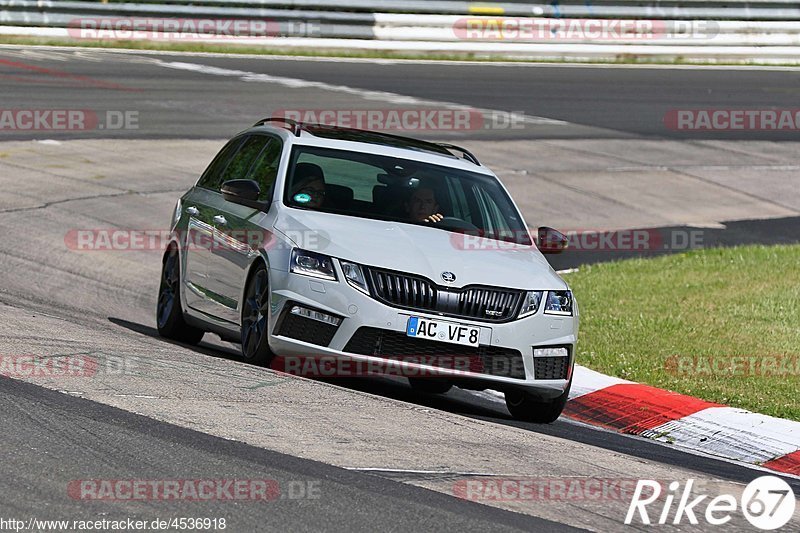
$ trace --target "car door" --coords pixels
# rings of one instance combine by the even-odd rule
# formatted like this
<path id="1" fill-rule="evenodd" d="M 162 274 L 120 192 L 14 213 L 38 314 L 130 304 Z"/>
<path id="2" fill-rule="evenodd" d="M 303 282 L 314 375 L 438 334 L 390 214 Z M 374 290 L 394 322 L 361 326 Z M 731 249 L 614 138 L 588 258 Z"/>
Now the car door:
<path id="1" fill-rule="evenodd" d="M 216 211 L 212 205 L 214 200 L 214 191 L 218 191 L 225 171 L 244 141 L 244 137 L 237 137 L 228 142 L 218 154 L 203 174 L 197 184 L 182 199 L 183 216 L 188 217 L 187 232 L 182 241 L 184 266 L 183 282 L 186 288 L 183 297 L 187 306 L 207 313 L 212 306 L 207 294 L 210 289 L 208 270 L 208 256 L 211 251 L 214 235 L 213 217 Z"/>
<path id="2" fill-rule="evenodd" d="M 240 319 L 240 300 L 247 268 L 258 253 L 259 245 L 270 238 L 259 223 L 266 214 L 261 210 L 227 201 L 219 194 L 214 197 L 212 205 L 215 211 L 212 218 L 214 229 L 214 244 L 208 257 L 209 298 L 213 300 L 213 315 L 232 323 L 238 323 Z M 234 179 L 252 179 L 258 182 L 261 189 L 260 201 L 269 201 L 271 193 L 276 176 L 282 148 L 281 139 L 265 134 L 254 134 L 244 143 L 224 174 L 222 182 Z"/>

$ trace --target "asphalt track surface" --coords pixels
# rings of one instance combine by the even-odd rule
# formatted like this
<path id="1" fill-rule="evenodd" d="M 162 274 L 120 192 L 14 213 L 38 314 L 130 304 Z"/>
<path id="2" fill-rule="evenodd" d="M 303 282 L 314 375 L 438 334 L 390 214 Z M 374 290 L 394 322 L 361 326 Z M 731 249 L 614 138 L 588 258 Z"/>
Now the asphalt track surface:
<path id="1" fill-rule="evenodd" d="M 491 138 L 636 138 L 798 140 L 798 131 L 675 131 L 665 127 L 664 118 L 669 111 L 687 109 L 794 109 L 800 89 L 800 73 L 787 69 L 771 70 L 740 68 L 710 70 L 650 67 L 612 68 L 601 66 L 511 65 L 393 62 L 280 60 L 268 57 L 246 58 L 132 54 L 88 52 L 19 51 L 10 47 L 0 50 L 4 105 L 10 107 L 45 107 L 55 101 L 75 109 L 139 111 L 142 126 L 138 131 L 86 132 L 85 136 L 226 138 L 256 117 L 267 116 L 287 105 L 286 93 L 258 83 L 241 83 L 234 77 L 155 67 L 155 63 L 186 62 L 242 73 L 259 74 L 393 93 L 436 101 L 543 117 L 570 123 L 565 126 L 542 125 L 521 130 L 491 131 Z M 311 110 L 335 104 L 335 96 L 324 101 L 304 97 L 300 87 L 291 103 Z"/>
<path id="2" fill-rule="evenodd" d="M 163 423 L 117 409 L 9 379 L 0 379 L 1 420 L 4 427 L 15 429 L 4 440 L 4 475 L 0 485 L 3 495 L 2 510 L 6 516 L 64 519 L 87 520 L 101 517 L 110 520 L 151 520 L 187 516 L 186 502 L 140 501 L 120 509 L 101 501 L 83 502 L 76 514 L 76 501 L 63 497 L 63 487 L 89 469 L 105 471 L 106 479 L 128 479 L 134 471 L 140 480 L 185 479 L 189 471 L 191 479 L 218 479 L 221 461 L 231 479 L 264 479 L 276 481 L 284 489 L 263 501 L 238 503 L 232 513 L 230 501 L 194 502 L 190 516 L 203 517 L 228 516 L 231 531 L 338 531 L 415 530 L 464 531 L 478 528 L 505 531 L 535 530 L 570 531 L 576 530 L 556 523 L 479 505 L 431 491 L 253 447 Z M 297 496 L 321 491 L 324 482 L 324 498 L 293 501 Z"/>
<path id="3" fill-rule="evenodd" d="M 83 519 L 88 516 L 163 517 L 185 513 L 185 507 L 156 502 L 111 507 L 95 502 L 78 506 L 64 496 L 64 483 L 79 478 L 136 478 L 217 477 L 220 471 L 232 475 L 296 480 L 323 480 L 331 486 L 322 500 L 280 501 L 266 507 L 227 502 L 223 511 L 211 504 L 193 509 L 208 517 L 220 512 L 235 517 L 236 531 L 271 529 L 439 530 L 496 529 L 559 530 L 560 526 L 537 517 L 507 512 L 415 487 L 413 472 L 354 472 L 209 435 L 30 384 L 0 378 L 2 427 L 12 429 L 0 455 L 4 474 L 0 483 L 0 509 L 6 515 Z M 188 62 L 232 70 L 322 82 L 494 109 L 502 109 L 570 122 L 511 132 L 475 132 L 473 138 L 633 138 L 670 136 L 659 123 L 664 110 L 682 106 L 792 106 L 798 74 L 785 71 L 628 69 L 471 65 L 371 65 L 361 62 L 319 62 L 158 56 L 157 61 Z M 155 64 L 151 55 L 36 51 L 0 49 L 0 90 L 3 108 L 81 108 L 140 111 L 142 127 L 136 131 L 63 133 L 17 132 L 1 139 L 108 137 L 163 139 L 224 138 L 293 97 L 293 105 L 319 106 L 321 89 L 312 87 L 278 90 L 224 75 L 211 76 Z M 50 205 L 16 212 L 11 198 L 4 212 L 2 302 L 23 314 L 51 316 L 83 328 L 107 329 L 127 343 L 157 343 L 167 350 L 173 345 L 158 340 L 151 318 L 158 258 L 138 268 L 126 259 L 104 258 L 92 265 L 58 264 L 43 247 L 19 248 L 31 231 L 52 232 L 34 239 L 62 238 L 56 231 L 90 209 L 95 220 L 113 223 L 120 218 L 132 225 L 166 214 L 180 187 L 151 190 L 158 208 L 140 202 L 133 206 L 91 197 L 71 208 Z M 501 403 L 458 390 L 441 397 L 421 394 L 394 380 L 337 382 L 344 390 L 386 398 L 592 447 L 599 461 L 612 455 L 667 469 L 683 469 L 717 479 L 745 483 L 761 474 L 753 469 L 564 421 L 542 427 L 511 420 Z M 720 241 L 785 242 L 783 229 L 795 227 L 793 219 L 765 221 L 761 230 L 749 223 Z M 8 321 L 3 337 L 18 353 L 46 345 L 47 339 L 31 334 L 22 319 Z M 206 340 L 189 354 L 224 366 L 236 363 L 235 347 Z M 4 175 L 3 183 L 20 187 L 6 192 L 23 191 L 25 186 Z M 787 477 L 796 492 L 800 490 L 799 480 Z"/>

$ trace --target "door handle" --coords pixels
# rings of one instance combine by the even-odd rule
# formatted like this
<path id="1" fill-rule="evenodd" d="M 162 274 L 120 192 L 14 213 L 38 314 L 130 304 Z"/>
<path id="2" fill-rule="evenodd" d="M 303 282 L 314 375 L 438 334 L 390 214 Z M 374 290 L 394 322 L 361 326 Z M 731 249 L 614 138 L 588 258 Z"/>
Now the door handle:
<path id="1" fill-rule="evenodd" d="M 222 215 L 217 215 L 213 217 L 214 224 L 215 223 L 221 225 L 225 225 L 228 223 L 227 222 L 226 218 Z"/>
<path id="2" fill-rule="evenodd" d="M 196 216 L 199 214 L 199 210 L 195 207 L 194 206 L 190 206 L 185 209 L 186 213 L 192 216 Z"/>

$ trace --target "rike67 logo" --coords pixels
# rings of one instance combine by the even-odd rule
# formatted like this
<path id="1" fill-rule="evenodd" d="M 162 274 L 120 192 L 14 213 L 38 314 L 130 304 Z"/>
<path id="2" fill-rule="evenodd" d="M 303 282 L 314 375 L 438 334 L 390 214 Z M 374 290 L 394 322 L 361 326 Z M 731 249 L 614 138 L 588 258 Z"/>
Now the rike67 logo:
<path id="1" fill-rule="evenodd" d="M 722 526 L 730 522 L 736 513 L 741 512 L 751 525 L 761 530 L 775 530 L 783 527 L 793 518 L 796 505 L 795 495 L 789 484 L 780 478 L 773 476 L 762 476 L 750 482 L 744 489 L 739 500 L 731 494 L 721 494 L 709 500 L 707 494 L 697 495 L 694 491 L 694 480 L 688 480 L 682 489 L 679 481 L 670 482 L 665 492 L 659 482 L 650 480 L 639 480 L 625 518 L 625 524 L 630 525 L 639 522 L 646 525 L 656 524 L 663 525 L 669 523 L 676 525 L 687 523 L 698 526 L 700 518 L 710 525 Z M 649 515 L 652 510 L 656 512 L 655 516 Z"/>

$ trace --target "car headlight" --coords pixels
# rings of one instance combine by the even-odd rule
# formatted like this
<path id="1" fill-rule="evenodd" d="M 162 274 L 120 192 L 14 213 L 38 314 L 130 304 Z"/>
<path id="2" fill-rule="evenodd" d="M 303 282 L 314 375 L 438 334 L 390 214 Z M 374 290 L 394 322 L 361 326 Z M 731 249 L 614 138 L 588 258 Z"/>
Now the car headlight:
<path id="1" fill-rule="evenodd" d="M 344 276 L 348 284 L 365 294 L 369 295 L 369 291 L 362 268 L 358 264 L 342 260 L 340 262 Z"/>
<path id="2" fill-rule="evenodd" d="M 523 318 L 535 314 L 539 308 L 542 299 L 543 291 L 527 291 L 524 296 L 522 306 L 518 318 Z"/>
<path id="3" fill-rule="evenodd" d="M 317 278 L 336 281 L 337 279 L 333 264 L 332 258 L 328 256 L 304 250 L 295 247 L 292 251 L 290 263 L 290 272 Z"/>
<path id="4" fill-rule="evenodd" d="M 544 312 L 546 314 L 571 316 L 573 313 L 573 299 L 571 291 L 568 290 L 564 291 L 548 291 L 547 298 L 545 305 Z"/>

